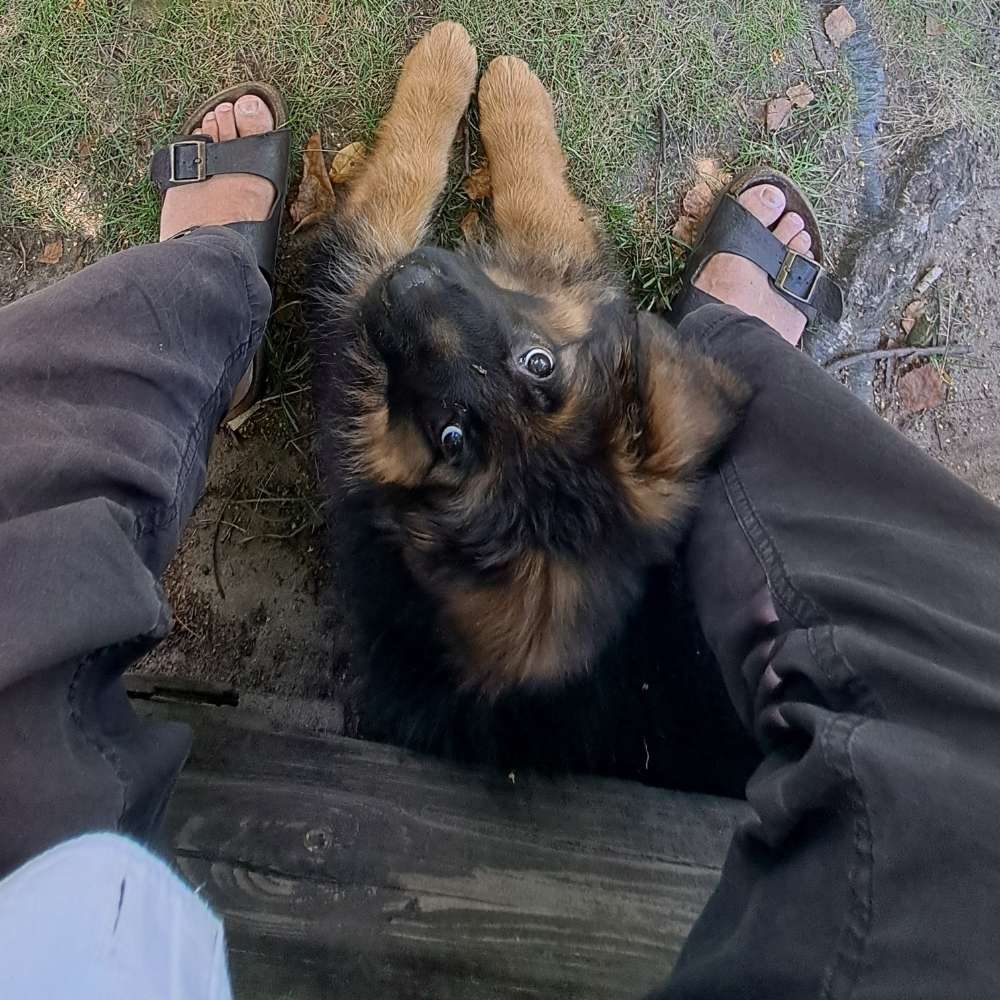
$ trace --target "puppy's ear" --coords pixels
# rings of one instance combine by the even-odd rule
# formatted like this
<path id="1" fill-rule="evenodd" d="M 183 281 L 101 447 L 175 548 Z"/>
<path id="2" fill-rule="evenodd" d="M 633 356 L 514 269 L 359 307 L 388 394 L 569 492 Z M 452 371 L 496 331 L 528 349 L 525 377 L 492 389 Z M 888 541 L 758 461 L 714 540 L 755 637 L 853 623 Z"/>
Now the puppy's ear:
<path id="1" fill-rule="evenodd" d="M 632 505 L 641 520 L 666 526 L 679 524 L 696 502 L 697 479 L 735 427 L 750 394 L 746 385 L 724 366 L 682 345 L 665 322 L 649 314 L 640 314 L 636 334 L 622 359 L 627 368 L 626 383 L 633 381 L 632 399 L 626 412 L 629 459 L 628 493 Z"/>

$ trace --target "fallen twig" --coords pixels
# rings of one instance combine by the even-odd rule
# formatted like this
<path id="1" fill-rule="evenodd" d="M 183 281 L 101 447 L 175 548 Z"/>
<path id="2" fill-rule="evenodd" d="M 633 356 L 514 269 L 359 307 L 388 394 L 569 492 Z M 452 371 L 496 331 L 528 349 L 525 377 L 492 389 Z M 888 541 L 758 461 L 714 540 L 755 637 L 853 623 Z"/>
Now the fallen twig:
<path id="1" fill-rule="evenodd" d="M 469 177 L 471 172 L 471 141 L 468 111 L 463 117 L 463 153 L 464 161 L 463 180 Z"/>
<path id="2" fill-rule="evenodd" d="M 235 498 L 238 491 L 234 491 L 225 501 L 219 513 L 213 534 L 212 547 L 212 561 L 214 578 L 217 589 L 221 599 L 225 600 L 226 594 L 222 582 L 219 561 L 219 543 L 221 530 L 225 522 L 224 518 L 227 508 Z"/>
<path id="3" fill-rule="evenodd" d="M 964 356 L 972 353 L 972 347 L 958 345 L 949 347 L 901 348 L 883 349 L 861 352 L 850 356 L 832 359 L 823 366 L 832 373 L 864 362 L 891 358 L 897 360 L 914 357 L 929 357 L 938 355 L 955 356 Z"/>

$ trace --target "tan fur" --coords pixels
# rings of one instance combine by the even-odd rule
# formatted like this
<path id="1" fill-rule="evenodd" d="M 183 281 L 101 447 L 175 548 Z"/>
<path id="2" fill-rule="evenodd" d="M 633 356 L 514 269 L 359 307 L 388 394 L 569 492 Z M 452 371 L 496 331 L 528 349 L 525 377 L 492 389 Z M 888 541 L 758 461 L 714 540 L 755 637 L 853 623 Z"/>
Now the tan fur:
<path id="1" fill-rule="evenodd" d="M 593 297 L 582 295 L 576 289 L 568 289 L 549 294 L 543 316 L 546 331 L 555 344 L 562 345 L 577 342 L 586 336 L 589 331 L 593 310 Z"/>
<path id="2" fill-rule="evenodd" d="M 359 414 L 353 426 L 347 433 L 349 437 L 348 449 L 359 465 L 358 473 L 379 484 L 409 487 L 418 485 L 425 477 L 433 459 L 425 438 L 408 419 L 391 424 L 387 405 L 383 404 Z"/>
<path id="3" fill-rule="evenodd" d="M 648 353 L 643 363 L 646 374 L 646 418 L 642 431 L 642 451 L 628 436 L 628 428 L 620 428 L 612 447 L 613 459 L 630 505 L 639 518 L 650 523 L 680 523 L 696 503 L 697 493 L 692 477 L 731 428 L 733 410 L 745 402 L 748 390 L 736 376 L 715 362 L 681 349 L 667 334 L 663 321 L 649 315 L 641 320 L 646 333 L 642 340 Z"/>
<path id="4" fill-rule="evenodd" d="M 441 22 L 425 35 L 407 55 L 391 107 L 380 126 L 375 146 L 359 179 L 351 187 L 344 210 L 347 216 L 356 216 L 370 227 L 372 237 L 383 257 L 400 259 L 421 243 L 431 220 L 433 208 L 446 183 L 449 153 L 462 117 L 467 108 L 475 82 L 477 68 L 476 53 L 464 28 L 453 22 Z"/>
<path id="5" fill-rule="evenodd" d="M 572 653 L 577 652 L 575 629 L 587 584 L 581 573 L 555 558 L 539 552 L 529 552 L 507 570 L 502 580 L 485 586 L 458 587 L 442 594 L 445 613 L 464 648 L 466 669 L 465 682 L 490 694 L 527 682 L 543 686 L 567 680 L 567 669 L 584 670 L 588 665 Z"/>
<path id="6" fill-rule="evenodd" d="M 557 268 L 587 261 L 599 255 L 599 239 L 589 213 L 573 195 L 565 179 L 566 162 L 556 131 L 552 101 L 542 84 L 523 60 L 505 56 L 492 60 L 479 85 L 480 131 L 489 164 L 492 187 L 494 218 L 499 235 L 510 252 L 525 259 L 544 258 Z"/>

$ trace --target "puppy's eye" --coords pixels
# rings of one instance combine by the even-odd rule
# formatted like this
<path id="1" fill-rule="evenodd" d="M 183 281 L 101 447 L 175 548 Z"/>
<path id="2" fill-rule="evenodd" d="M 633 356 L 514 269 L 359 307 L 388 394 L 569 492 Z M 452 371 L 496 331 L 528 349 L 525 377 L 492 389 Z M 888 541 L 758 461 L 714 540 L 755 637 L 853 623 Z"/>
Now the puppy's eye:
<path id="1" fill-rule="evenodd" d="M 519 359 L 523 368 L 536 378 L 541 379 L 546 379 L 553 373 L 555 361 L 551 353 L 543 348 L 533 348 L 527 352 Z"/>
<path id="2" fill-rule="evenodd" d="M 441 448 L 444 455 L 448 460 L 455 460 L 462 452 L 464 445 L 464 434 L 461 428 L 456 425 L 448 425 L 442 431 L 440 437 Z"/>

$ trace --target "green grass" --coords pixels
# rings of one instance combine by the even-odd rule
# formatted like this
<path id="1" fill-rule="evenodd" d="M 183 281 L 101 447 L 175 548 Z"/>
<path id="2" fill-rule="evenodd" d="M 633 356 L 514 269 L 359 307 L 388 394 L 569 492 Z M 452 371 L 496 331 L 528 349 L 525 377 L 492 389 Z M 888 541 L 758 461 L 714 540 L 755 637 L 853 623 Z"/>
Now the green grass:
<path id="1" fill-rule="evenodd" d="M 389 100 L 404 50 L 429 23 L 447 16 L 464 22 L 479 50 L 482 67 L 496 53 L 520 54 L 535 68 L 554 96 L 572 181 L 585 200 L 604 214 L 624 272 L 650 303 L 663 301 L 676 277 L 679 256 L 667 233 L 696 154 L 720 155 L 731 167 L 766 159 L 789 171 L 833 218 L 843 199 L 843 129 L 852 112 L 853 93 L 841 69 L 827 75 L 817 67 L 808 35 L 818 24 L 815 4 L 803 0 L 432 0 L 419 6 L 408 0 L 70 0 L 20 0 L 0 16 L 0 220 L 93 235 L 103 251 L 150 239 L 156 229 L 157 199 L 144 177 L 150 151 L 176 130 L 188 110 L 209 93 L 247 77 L 270 80 L 288 96 L 297 145 L 320 125 L 333 145 L 371 136 Z M 929 105 L 919 127 L 949 119 L 988 123 L 999 105 L 972 99 L 991 85 L 980 53 L 983 31 L 970 21 L 987 17 L 985 0 L 958 0 L 944 36 L 923 62 Z M 779 135 L 767 138 L 752 120 L 753 108 L 803 78 L 812 84 L 818 100 Z M 932 1 L 881 0 L 879 24 L 901 51 L 916 44 Z M 968 66 L 959 92 L 953 84 L 963 60 Z M 663 109 L 666 142 L 661 144 L 659 108 Z"/>
<path id="2" fill-rule="evenodd" d="M 136 0 L 131 5 L 107 0 L 22 0 L 0 23 L 0 147 L 7 155 L 0 163 L 0 218 L 87 231 L 92 216 L 102 242 L 109 249 L 147 238 L 155 231 L 156 199 L 143 177 L 150 150 L 176 130 L 190 108 L 221 87 L 249 77 L 275 81 L 289 98 L 293 125 L 300 141 L 320 122 L 336 122 L 342 135 L 370 135 L 390 94 L 404 40 L 405 24 L 396 5 L 370 0 L 348 3 L 313 0 L 226 0 L 221 4 L 184 0 Z"/>

